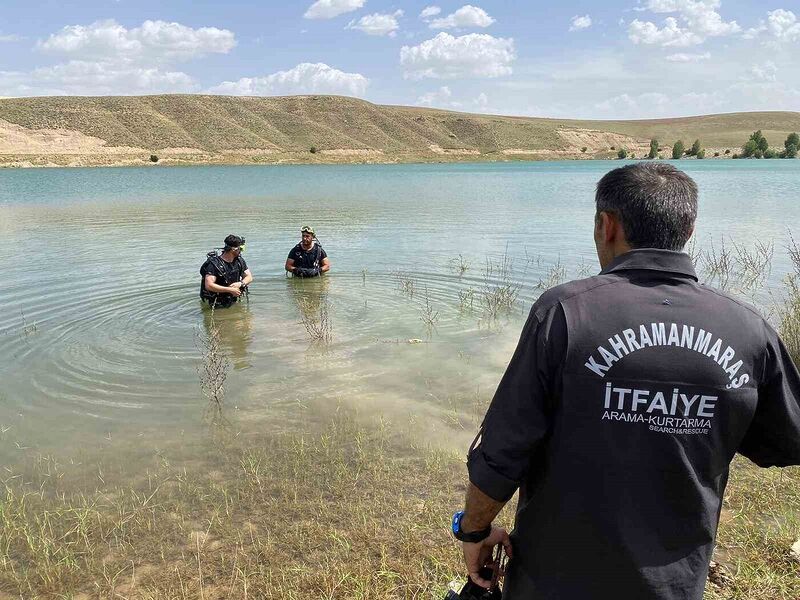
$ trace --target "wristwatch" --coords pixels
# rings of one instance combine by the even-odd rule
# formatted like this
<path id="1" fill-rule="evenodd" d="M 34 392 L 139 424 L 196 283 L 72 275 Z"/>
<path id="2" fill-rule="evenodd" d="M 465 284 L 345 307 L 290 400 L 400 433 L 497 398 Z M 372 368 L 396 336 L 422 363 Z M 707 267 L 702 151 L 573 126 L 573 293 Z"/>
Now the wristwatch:
<path id="1" fill-rule="evenodd" d="M 461 521 L 464 515 L 464 510 L 454 513 L 452 521 L 452 532 L 455 538 L 462 542 L 473 543 L 477 543 L 482 541 L 490 535 L 492 529 L 491 524 L 484 529 L 472 532 L 463 532 L 461 529 Z"/>

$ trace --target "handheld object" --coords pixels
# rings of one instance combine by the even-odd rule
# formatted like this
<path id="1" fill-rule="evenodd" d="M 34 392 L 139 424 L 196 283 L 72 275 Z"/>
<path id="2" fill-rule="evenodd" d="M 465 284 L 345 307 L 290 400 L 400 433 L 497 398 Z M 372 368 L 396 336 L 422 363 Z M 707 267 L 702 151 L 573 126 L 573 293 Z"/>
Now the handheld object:
<path id="1" fill-rule="evenodd" d="M 492 581 L 489 589 L 484 588 L 476 584 L 468 577 L 467 581 L 459 593 L 449 590 L 444 600 L 502 600 L 502 593 L 499 583 L 499 578 L 505 567 L 505 558 L 502 544 L 498 544 L 495 549 L 495 553 L 493 561 L 490 565 L 484 566 L 479 573 L 482 578 Z"/>

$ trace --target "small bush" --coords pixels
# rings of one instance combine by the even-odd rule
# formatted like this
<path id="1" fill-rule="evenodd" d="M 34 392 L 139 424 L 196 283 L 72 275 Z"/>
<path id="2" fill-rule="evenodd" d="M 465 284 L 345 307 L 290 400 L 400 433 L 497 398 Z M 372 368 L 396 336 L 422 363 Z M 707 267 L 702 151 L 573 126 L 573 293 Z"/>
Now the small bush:
<path id="1" fill-rule="evenodd" d="M 684 144 L 682 140 L 675 141 L 672 151 L 672 158 L 677 160 L 683 156 L 684 152 Z"/>
<path id="2" fill-rule="evenodd" d="M 151 154 L 149 159 L 151 163 L 156 163 L 159 161 L 159 157 L 157 155 Z"/>
<path id="3" fill-rule="evenodd" d="M 706 152 L 705 149 L 701 149 L 697 151 L 696 155 L 695 155 L 697 159 L 701 159 L 699 160 L 705 159 Z"/>
<path id="4" fill-rule="evenodd" d="M 763 157 L 766 159 L 773 159 L 777 157 L 778 153 L 773 149 L 769 148 L 763 153 Z"/>
<path id="5" fill-rule="evenodd" d="M 620 148 L 617 155 L 619 159 L 623 159 L 627 158 L 628 154 L 627 150 L 624 148 Z"/>
<path id="6" fill-rule="evenodd" d="M 720 153 L 718 152 L 714 152 L 714 157 L 719 157 L 720 155 Z"/>
<path id="7" fill-rule="evenodd" d="M 317 153 L 317 148 L 315 146 L 311 146 L 310 149 L 310 153 L 315 154 Z"/>
<path id="8" fill-rule="evenodd" d="M 731 154 L 731 150 L 730 149 L 726 149 L 724 153 L 725 154 L 727 155 Z"/>
<path id="9" fill-rule="evenodd" d="M 615 146 L 611 146 L 610 149 L 611 150 L 613 151 L 617 149 L 616 148 Z"/>
<path id="10" fill-rule="evenodd" d="M 584 147 L 581 148 L 581 152 L 584 153 L 586 152 L 588 148 L 584 146 Z"/>

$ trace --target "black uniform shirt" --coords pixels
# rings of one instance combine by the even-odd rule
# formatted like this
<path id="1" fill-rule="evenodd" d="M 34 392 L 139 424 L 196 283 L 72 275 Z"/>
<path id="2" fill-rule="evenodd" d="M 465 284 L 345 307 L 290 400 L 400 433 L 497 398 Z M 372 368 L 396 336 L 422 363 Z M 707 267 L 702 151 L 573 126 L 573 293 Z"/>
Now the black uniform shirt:
<path id="1" fill-rule="evenodd" d="M 201 267 L 200 272 L 201 276 L 200 293 L 201 298 L 210 301 L 215 301 L 215 304 L 222 307 L 227 306 L 236 302 L 236 298 L 229 294 L 219 294 L 205 290 L 205 279 L 206 275 L 214 275 L 216 279 L 215 283 L 226 287 L 243 279 L 248 268 L 244 259 L 239 255 L 230 263 L 226 261 L 220 256 L 210 256 Z"/>
<path id="2" fill-rule="evenodd" d="M 312 248 L 306 251 L 299 242 L 289 253 L 287 258 L 294 260 L 294 266 L 306 269 L 311 269 L 320 267 L 323 259 L 327 258 L 327 254 L 318 242 L 314 242 Z"/>
<path id="3" fill-rule="evenodd" d="M 481 429 L 481 440 L 468 457 L 470 480 L 487 495 L 504 502 L 521 488 L 513 536 L 514 552 L 505 583 L 504 598 L 545 599 L 701 600 L 731 461 L 737 451 L 762 466 L 800 464 L 800 376 L 773 328 L 748 305 L 699 283 L 687 254 L 642 248 L 618 257 L 598 276 L 561 285 L 543 294 L 533 307 L 515 353 L 496 392 Z"/>

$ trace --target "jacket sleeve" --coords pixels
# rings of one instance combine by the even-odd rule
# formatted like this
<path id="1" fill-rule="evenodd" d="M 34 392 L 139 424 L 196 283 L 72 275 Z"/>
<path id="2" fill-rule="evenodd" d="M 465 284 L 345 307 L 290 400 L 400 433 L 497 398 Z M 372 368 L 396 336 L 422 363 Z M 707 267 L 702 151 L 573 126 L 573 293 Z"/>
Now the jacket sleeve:
<path id="1" fill-rule="evenodd" d="M 479 443 L 471 449 L 468 458 L 469 480 L 488 496 L 503 502 L 511 498 L 525 476 L 531 457 L 548 432 L 551 419 L 551 409 L 559 368 L 566 352 L 567 332 L 563 308 L 558 304 L 548 310 L 533 308 L 521 335 L 517 348 L 497 389 L 478 435 Z"/>
<path id="2" fill-rule="evenodd" d="M 774 331 L 768 327 L 769 332 L 764 379 L 758 390 L 758 403 L 754 417 L 738 451 L 762 467 L 795 465 L 800 464 L 800 376 L 790 354 L 782 341 Z"/>

